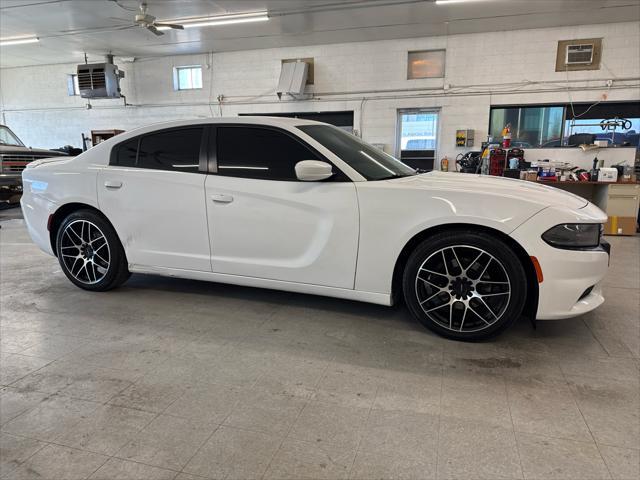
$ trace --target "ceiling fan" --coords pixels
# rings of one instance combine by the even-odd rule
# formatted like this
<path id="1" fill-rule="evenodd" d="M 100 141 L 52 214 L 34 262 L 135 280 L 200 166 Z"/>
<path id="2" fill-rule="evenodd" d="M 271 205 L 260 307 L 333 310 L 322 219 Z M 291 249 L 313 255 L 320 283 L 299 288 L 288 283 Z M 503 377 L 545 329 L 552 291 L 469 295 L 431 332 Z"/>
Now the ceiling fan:
<path id="1" fill-rule="evenodd" d="M 183 30 L 184 29 L 183 25 L 158 22 L 156 21 L 156 17 L 147 13 L 147 9 L 148 7 L 146 2 L 142 1 L 139 5 L 139 11 L 134 18 L 134 23 L 131 27 L 139 26 L 145 28 L 159 37 L 165 34 L 161 31 L 156 27 L 160 27 Z"/>

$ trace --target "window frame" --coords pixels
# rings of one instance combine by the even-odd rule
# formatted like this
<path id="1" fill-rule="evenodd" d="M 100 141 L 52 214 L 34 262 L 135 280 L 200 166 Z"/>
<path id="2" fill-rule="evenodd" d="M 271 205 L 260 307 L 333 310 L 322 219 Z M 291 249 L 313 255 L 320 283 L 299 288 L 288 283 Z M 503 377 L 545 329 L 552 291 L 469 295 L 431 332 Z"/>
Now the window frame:
<path id="1" fill-rule="evenodd" d="M 185 125 L 177 127 L 170 127 L 151 131 L 125 139 L 119 142 L 111 148 L 109 160 L 109 166 L 120 168 L 155 171 L 169 172 L 187 174 L 207 174 L 209 162 L 208 155 L 210 140 L 211 124 L 193 124 L 191 125 Z M 191 129 L 194 128 L 202 128 L 200 143 L 198 162 L 198 171 L 194 172 L 177 169 L 155 169 L 138 166 L 138 162 L 141 142 L 144 137 L 170 131 L 177 131 Z M 123 166 L 118 164 L 118 156 L 119 150 L 124 144 L 137 139 L 136 155 L 135 166 Z"/>
<path id="2" fill-rule="evenodd" d="M 228 127 L 239 128 L 254 128 L 278 132 L 286 135 L 315 154 L 320 161 L 324 161 L 332 166 L 334 173 L 331 177 L 320 182 L 354 182 L 338 166 L 314 147 L 292 132 L 286 129 L 279 127 L 270 125 L 243 123 L 216 123 L 211 125 L 212 131 L 209 136 L 208 151 L 208 174 L 224 177 L 236 178 L 254 181 L 285 182 L 304 182 L 296 178 L 288 180 L 261 178 L 242 177 L 230 175 L 223 175 L 219 173 L 218 164 L 218 128 L 224 128 Z"/>
<path id="3" fill-rule="evenodd" d="M 204 86 L 203 78 L 203 70 L 202 65 L 194 64 L 196 65 L 182 65 L 173 67 L 173 75 L 174 91 L 181 91 L 202 90 Z M 179 74 L 180 70 L 186 70 L 188 69 L 190 70 L 195 69 L 200 69 L 201 83 L 201 87 L 181 88 L 180 83 L 180 79 Z"/>

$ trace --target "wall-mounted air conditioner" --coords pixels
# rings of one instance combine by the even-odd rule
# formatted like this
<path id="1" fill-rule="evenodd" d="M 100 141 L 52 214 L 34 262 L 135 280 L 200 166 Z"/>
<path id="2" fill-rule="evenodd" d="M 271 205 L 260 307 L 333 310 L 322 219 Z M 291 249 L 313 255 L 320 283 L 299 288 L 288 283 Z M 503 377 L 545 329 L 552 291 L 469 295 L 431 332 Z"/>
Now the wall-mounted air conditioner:
<path id="1" fill-rule="evenodd" d="M 99 98 L 112 99 L 121 97 L 121 92 L 119 84 L 119 80 L 124 77 L 124 72 L 119 70 L 117 66 L 111 63 L 101 63 L 97 64 L 83 64 L 77 66 L 77 77 L 79 90 L 81 98 L 97 99 Z"/>
<path id="2" fill-rule="evenodd" d="M 565 65 L 580 65 L 591 64 L 593 61 L 594 48 L 594 44 L 578 44 L 574 45 L 568 45 L 567 48 Z"/>
<path id="3" fill-rule="evenodd" d="M 587 39 L 561 40 L 558 43 L 556 58 L 556 72 L 576 71 L 585 70 L 599 70 L 602 54 L 602 38 L 591 38 Z"/>

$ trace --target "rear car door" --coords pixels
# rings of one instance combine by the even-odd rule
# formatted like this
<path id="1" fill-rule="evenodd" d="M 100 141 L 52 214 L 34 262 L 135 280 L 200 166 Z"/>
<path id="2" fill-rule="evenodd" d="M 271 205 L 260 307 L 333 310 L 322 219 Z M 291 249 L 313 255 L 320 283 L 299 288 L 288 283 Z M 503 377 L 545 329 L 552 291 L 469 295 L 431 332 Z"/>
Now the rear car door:
<path id="1" fill-rule="evenodd" d="M 293 133 L 278 128 L 253 125 L 231 124 L 218 126 L 211 142 L 212 170 L 206 180 L 206 198 L 210 233 L 212 271 L 221 273 L 300 283 L 352 289 L 354 285 L 359 229 L 357 196 L 354 184 L 334 166 L 335 176 L 325 181 L 309 182 L 297 181 L 294 168 L 296 163 L 303 160 L 326 160 Z"/>
<path id="2" fill-rule="evenodd" d="M 97 189 L 100 208 L 114 226 L 125 249 L 129 263 L 142 266 L 204 271 L 211 271 L 209 243 L 204 196 L 205 173 L 207 162 L 206 148 L 209 129 L 209 125 L 194 125 L 152 132 L 122 142 L 112 149 L 110 164 L 99 172 Z"/>

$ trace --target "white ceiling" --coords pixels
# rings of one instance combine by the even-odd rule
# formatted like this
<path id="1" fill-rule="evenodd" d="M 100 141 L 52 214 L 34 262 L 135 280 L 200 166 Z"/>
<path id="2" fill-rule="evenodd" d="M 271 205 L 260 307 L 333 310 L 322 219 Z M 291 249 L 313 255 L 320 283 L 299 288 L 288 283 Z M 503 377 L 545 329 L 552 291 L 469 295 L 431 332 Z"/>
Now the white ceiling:
<path id="1" fill-rule="evenodd" d="M 110 52 L 117 56 L 141 57 L 331 43 L 416 37 L 498 30 L 507 30 L 640 20 L 640 0 L 482 0 L 438 6 L 431 0 L 148 0 L 149 13 L 161 20 L 242 12 L 268 11 L 270 18 L 267 22 L 196 28 L 180 31 L 169 31 L 160 38 L 141 28 L 115 30 L 120 26 L 132 23 L 135 12 L 127 9 L 137 9 L 138 0 L 118 0 L 119 5 L 112 0 L 0 0 L 0 37 L 37 35 L 40 43 L 0 47 L 0 67 L 81 62 L 86 51 L 92 58 Z"/>

